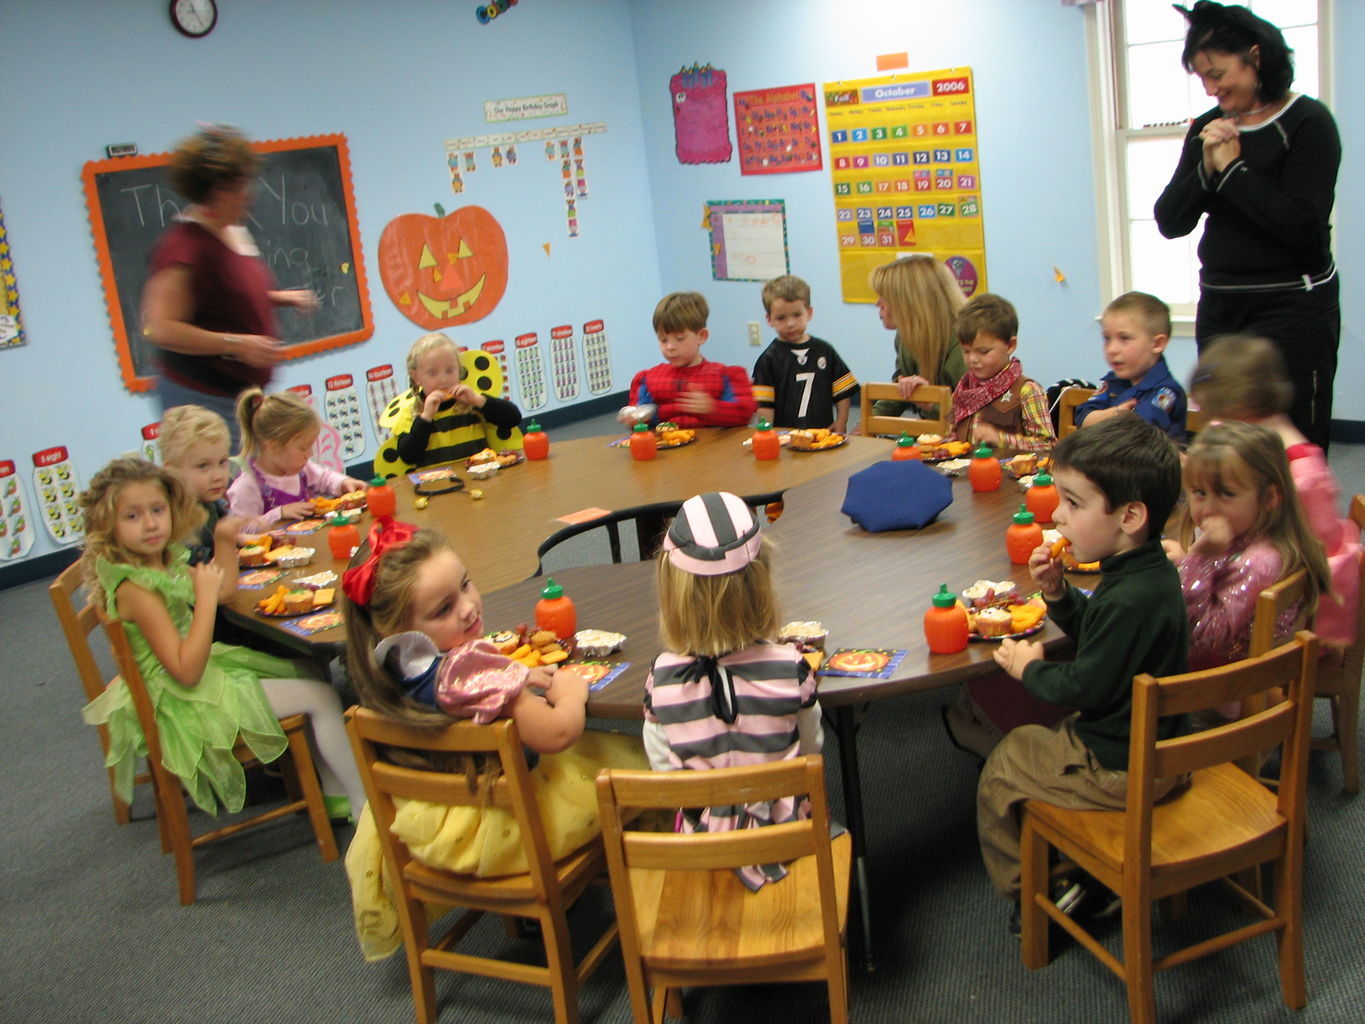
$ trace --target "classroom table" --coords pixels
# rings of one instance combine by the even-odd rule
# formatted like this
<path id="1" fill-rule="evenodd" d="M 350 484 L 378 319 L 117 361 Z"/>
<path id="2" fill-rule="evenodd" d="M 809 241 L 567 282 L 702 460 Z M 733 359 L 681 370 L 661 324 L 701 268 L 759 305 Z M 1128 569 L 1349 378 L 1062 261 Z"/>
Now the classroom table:
<path id="1" fill-rule="evenodd" d="M 891 441 L 853 436 L 841 447 L 810 453 L 783 451 L 777 460 L 756 460 L 742 442 L 753 433 L 747 428 L 699 429 L 695 443 L 662 452 L 652 461 L 634 461 L 627 448 L 610 446 L 618 437 L 594 437 L 552 442 L 549 459 L 524 462 L 499 471 L 485 482 L 464 478 L 462 490 L 429 496 L 426 509 L 415 508 L 415 487 L 406 477 L 390 481 L 397 495 L 396 517 L 416 525 L 438 528 L 451 539 L 481 593 L 488 594 L 537 574 L 545 553 L 565 539 L 588 530 L 606 528 L 614 541 L 620 521 L 634 523 L 643 552 L 682 502 L 698 492 L 728 490 L 759 506 L 779 499 L 787 489 L 828 475 L 844 475 L 889 454 Z M 258 614 L 254 608 L 264 591 L 242 589 L 225 608 L 226 618 L 307 655 L 343 643 L 341 628 L 332 628 L 303 639 Z M 286 573 L 284 581 L 330 569 L 341 574 L 346 562 L 331 559 L 325 529 L 295 537 L 294 543 L 316 549 L 311 565 Z M 373 522 L 367 514 L 357 524 L 363 536 Z M 612 543 L 613 558 L 619 559 L 619 543 Z"/>
<path id="2" fill-rule="evenodd" d="M 1028 568 L 1009 563 L 1003 537 L 1021 497 L 1016 484 L 1007 477 L 998 492 L 974 493 L 965 478 L 954 481 L 952 505 L 924 529 L 867 533 L 840 513 L 848 472 L 830 474 L 788 490 L 784 513 L 769 529 L 776 546 L 775 573 L 784 621 L 817 619 L 828 630 L 827 655 L 839 648 L 883 648 L 908 652 L 889 678 L 820 676 L 819 699 L 838 741 L 847 822 L 852 836 L 864 961 L 871 965 L 870 905 L 865 862 L 866 837 L 857 749 L 857 709 L 870 702 L 958 683 L 993 671 L 995 642 L 973 642 L 957 655 L 935 655 L 928 650 L 922 627 L 923 616 L 941 583 L 958 592 L 979 579 L 1015 580 L 1028 592 Z M 648 667 L 660 649 L 653 561 L 557 570 L 556 579 L 575 597 L 580 628 L 598 628 L 626 634 L 626 646 L 609 660 L 628 663 L 626 670 L 589 696 L 588 713 L 599 718 L 640 718 Z M 530 618 L 539 586 L 532 580 L 484 596 L 485 621 L 489 629 L 502 629 Z M 1070 642 L 1047 620 L 1034 638 L 1055 652 Z M 1073 575 L 1078 585 L 1092 586 L 1098 577 Z"/>
<path id="3" fill-rule="evenodd" d="M 426 511 L 414 510 L 411 486 L 399 481 L 398 517 L 444 530 L 454 541 L 484 597 L 484 620 L 489 631 L 531 620 L 542 582 L 530 576 L 549 547 L 583 528 L 644 514 L 671 515 L 684 499 L 702 490 L 731 490 L 757 504 L 783 497 L 785 511 L 769 529 L 777 547 L 776 576 L 784 620 L 819 620 L 828 631 L 827 652 L 843 647 L 905 650 L 906 655 L 888 678 L 820 677 L 819 698 L 838 740 L 846 813 L 854 845 L 864 959 L 870 964 L 870 911 L 865 864 L 865 830 L 857 755 L 855 710 L 862 705 L 909 692 L 948 686 L 992 671 L 994 643 L 975 642 L 956 655 L 933 655 L 925 643 L 921 619 L 940 583 L 959 591 L 980 578 L 1028 583 L 1027 567 L 1009 564 L 1003 538 L 1021 494 L 1008 475 L 998 491 L 976 494 L 963 476 L 953 482 L 953 504 L 924 529 L 866 533 L 840 512 L 849 474 L 890 453 L 890 441 L 854 436 L 845 447 L 814 453 L 783 452 L 778 460 L 758 462 L 741 444 L 747 429 L 703 431 L 697 443 L 641 464 L 600 437 L 554 445 L 550 461 L 525 463 L 499 472 L 481 486 L 486 498 L 476 502 L 465 492 L 433 497 Z M 555 577 L 576 601 L 579 626 L 625 633 L 626 646 L 610 660 L 628 662 L 628 668 L 590 696 L 588 712 L 598 718 L 639 719 L 647 670 L 659 648 L 653 560 L 556 570 Z M 251 630 L 327 658 L 338 652 L 340 628 L 298 638 L 252 610 L 259 591 L 247 591 L 228 608 L 231 617 Z M 587 506 L 601 508 L 602 516 L 570 525 L 557 518 Z M 1053 648 L 1065 637 L 1048 621 L 1035 638 Z M 317 572 L 325 563 L 340 572 L 345 566 L 325 556 L 292 575 Z M 325 537 L 317 534 L 320 553 L 326 556 Z"/>

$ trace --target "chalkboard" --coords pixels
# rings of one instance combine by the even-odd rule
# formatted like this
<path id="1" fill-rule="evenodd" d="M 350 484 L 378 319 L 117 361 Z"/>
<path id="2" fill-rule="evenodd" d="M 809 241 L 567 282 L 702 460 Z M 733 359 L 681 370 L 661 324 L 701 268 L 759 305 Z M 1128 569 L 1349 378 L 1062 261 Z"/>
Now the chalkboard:
<path id="1" fill-rule="evenodd" d="M 276 310 L 287 359 L 365 340 L 374 330 L 359 241 L 346 140 L 339 134 L 253 143 L 264 159 L 255 181 L 255 200 L 246 224 L 281 289 L 309 288 L 319 297 L 319 310 L 309 317 L 287 307 Z M 154 384 L 154 347 L 142 337 L 140 321 L 141 292 L 149 275 L 147 261 L 155 242 L 187 204 L 169 185 L 166 172 L 170 153 L 87 162 L 82 169 L 87 205 L 123 381 L 131 391 L 149 390 Z"/>

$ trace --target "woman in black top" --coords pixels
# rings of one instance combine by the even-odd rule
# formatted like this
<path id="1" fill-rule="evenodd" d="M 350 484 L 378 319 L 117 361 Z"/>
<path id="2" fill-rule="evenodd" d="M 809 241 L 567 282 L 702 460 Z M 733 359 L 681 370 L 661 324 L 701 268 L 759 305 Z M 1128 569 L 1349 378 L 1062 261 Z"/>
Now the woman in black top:
<path id="1" fill-rule="evenodd" d="M 1177 5 L 1190 24 L 1181 61 L 1218 103 L 1191 124 L 1175 174 L 1155 204 L 1157 228 L 1169 239 L 1186 235 L 1208 214 L 1199 249 L 1201 267 L 1196 336 L 1199 347 L 1222 334 L 1245 333 L 1269 337 L 1283 351 L 1295 388 L 1291 419 L 1314 443 L 1327 448 L 1340 328 L 1339 284 L 1330 246 L 1330 220 L 1341 150 L 1333 115 L 1317 100 L 1289 91 L 1293 76 L 1292 54 L 1278 28 L 1240 7 L 1201 0 L 1188 10 Z"/>

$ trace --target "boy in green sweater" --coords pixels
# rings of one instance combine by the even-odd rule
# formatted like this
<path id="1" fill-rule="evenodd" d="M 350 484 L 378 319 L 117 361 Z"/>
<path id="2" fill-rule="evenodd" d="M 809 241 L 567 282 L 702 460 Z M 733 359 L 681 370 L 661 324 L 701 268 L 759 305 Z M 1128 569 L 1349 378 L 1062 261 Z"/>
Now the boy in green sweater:
<path id="1" fill-rule="evenodd" d="M 1020 803 L 1033 798 L 1071 809 L 1121 809 L 1125 808 L 1133 676 L 1143 672 L 1164 676 L 1187 671 L 1188 623 L 1177 571 L 1160 546 L 1161 531 L 1182 490 L 1179 454 L 1165 434 L 1140 417 L 1119 417 L 1067 436 L 1053 451 L 1052 475 L 1062 499 L 1053 517 L 1078 562 L 1101 561 L 1102 579 L 1090 597 L 1065 581 L 1061 559 L 1044 544 L 1034 551 L 1028 567 L 1048 604 L 1048 614 L 1075 642 L 1074 661 L 1047 662 L 1040 643 L 1004 640 L 994 655 L 998 664 L 1041 701 L 1080 709 L 1053 728 L 1028 724 L 1010 732 L 991 754 L 980 776 L 977 799 L 978 837 L 992 886 L 1004 897 L 1017 900 L 1020 883 Z M 1071 885 L 1064 906 L 1080 907 L 1082 887 Z M 1179 722 L 1163 722 L 1165 736 L 1173 733 Z M 1169 790 L 1176 780 L 1159 780 Z"/>

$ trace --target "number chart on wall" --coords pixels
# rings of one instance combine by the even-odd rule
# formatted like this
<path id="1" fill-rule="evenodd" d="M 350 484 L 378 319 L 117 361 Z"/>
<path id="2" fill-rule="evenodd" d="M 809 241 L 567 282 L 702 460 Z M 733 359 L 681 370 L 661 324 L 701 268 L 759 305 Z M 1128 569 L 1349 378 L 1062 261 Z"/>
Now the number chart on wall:
<path id="1" fill-rule="evenodd" d="M 986 287 L 979 159 L 972 74 L 968 67 L 826 83 L 824 87 L 843 299 L 847 302 L 875 302 L 867 277 L 873 267 L 911 253 L 929 253 L 949 264 L 968 296 Z"/>

